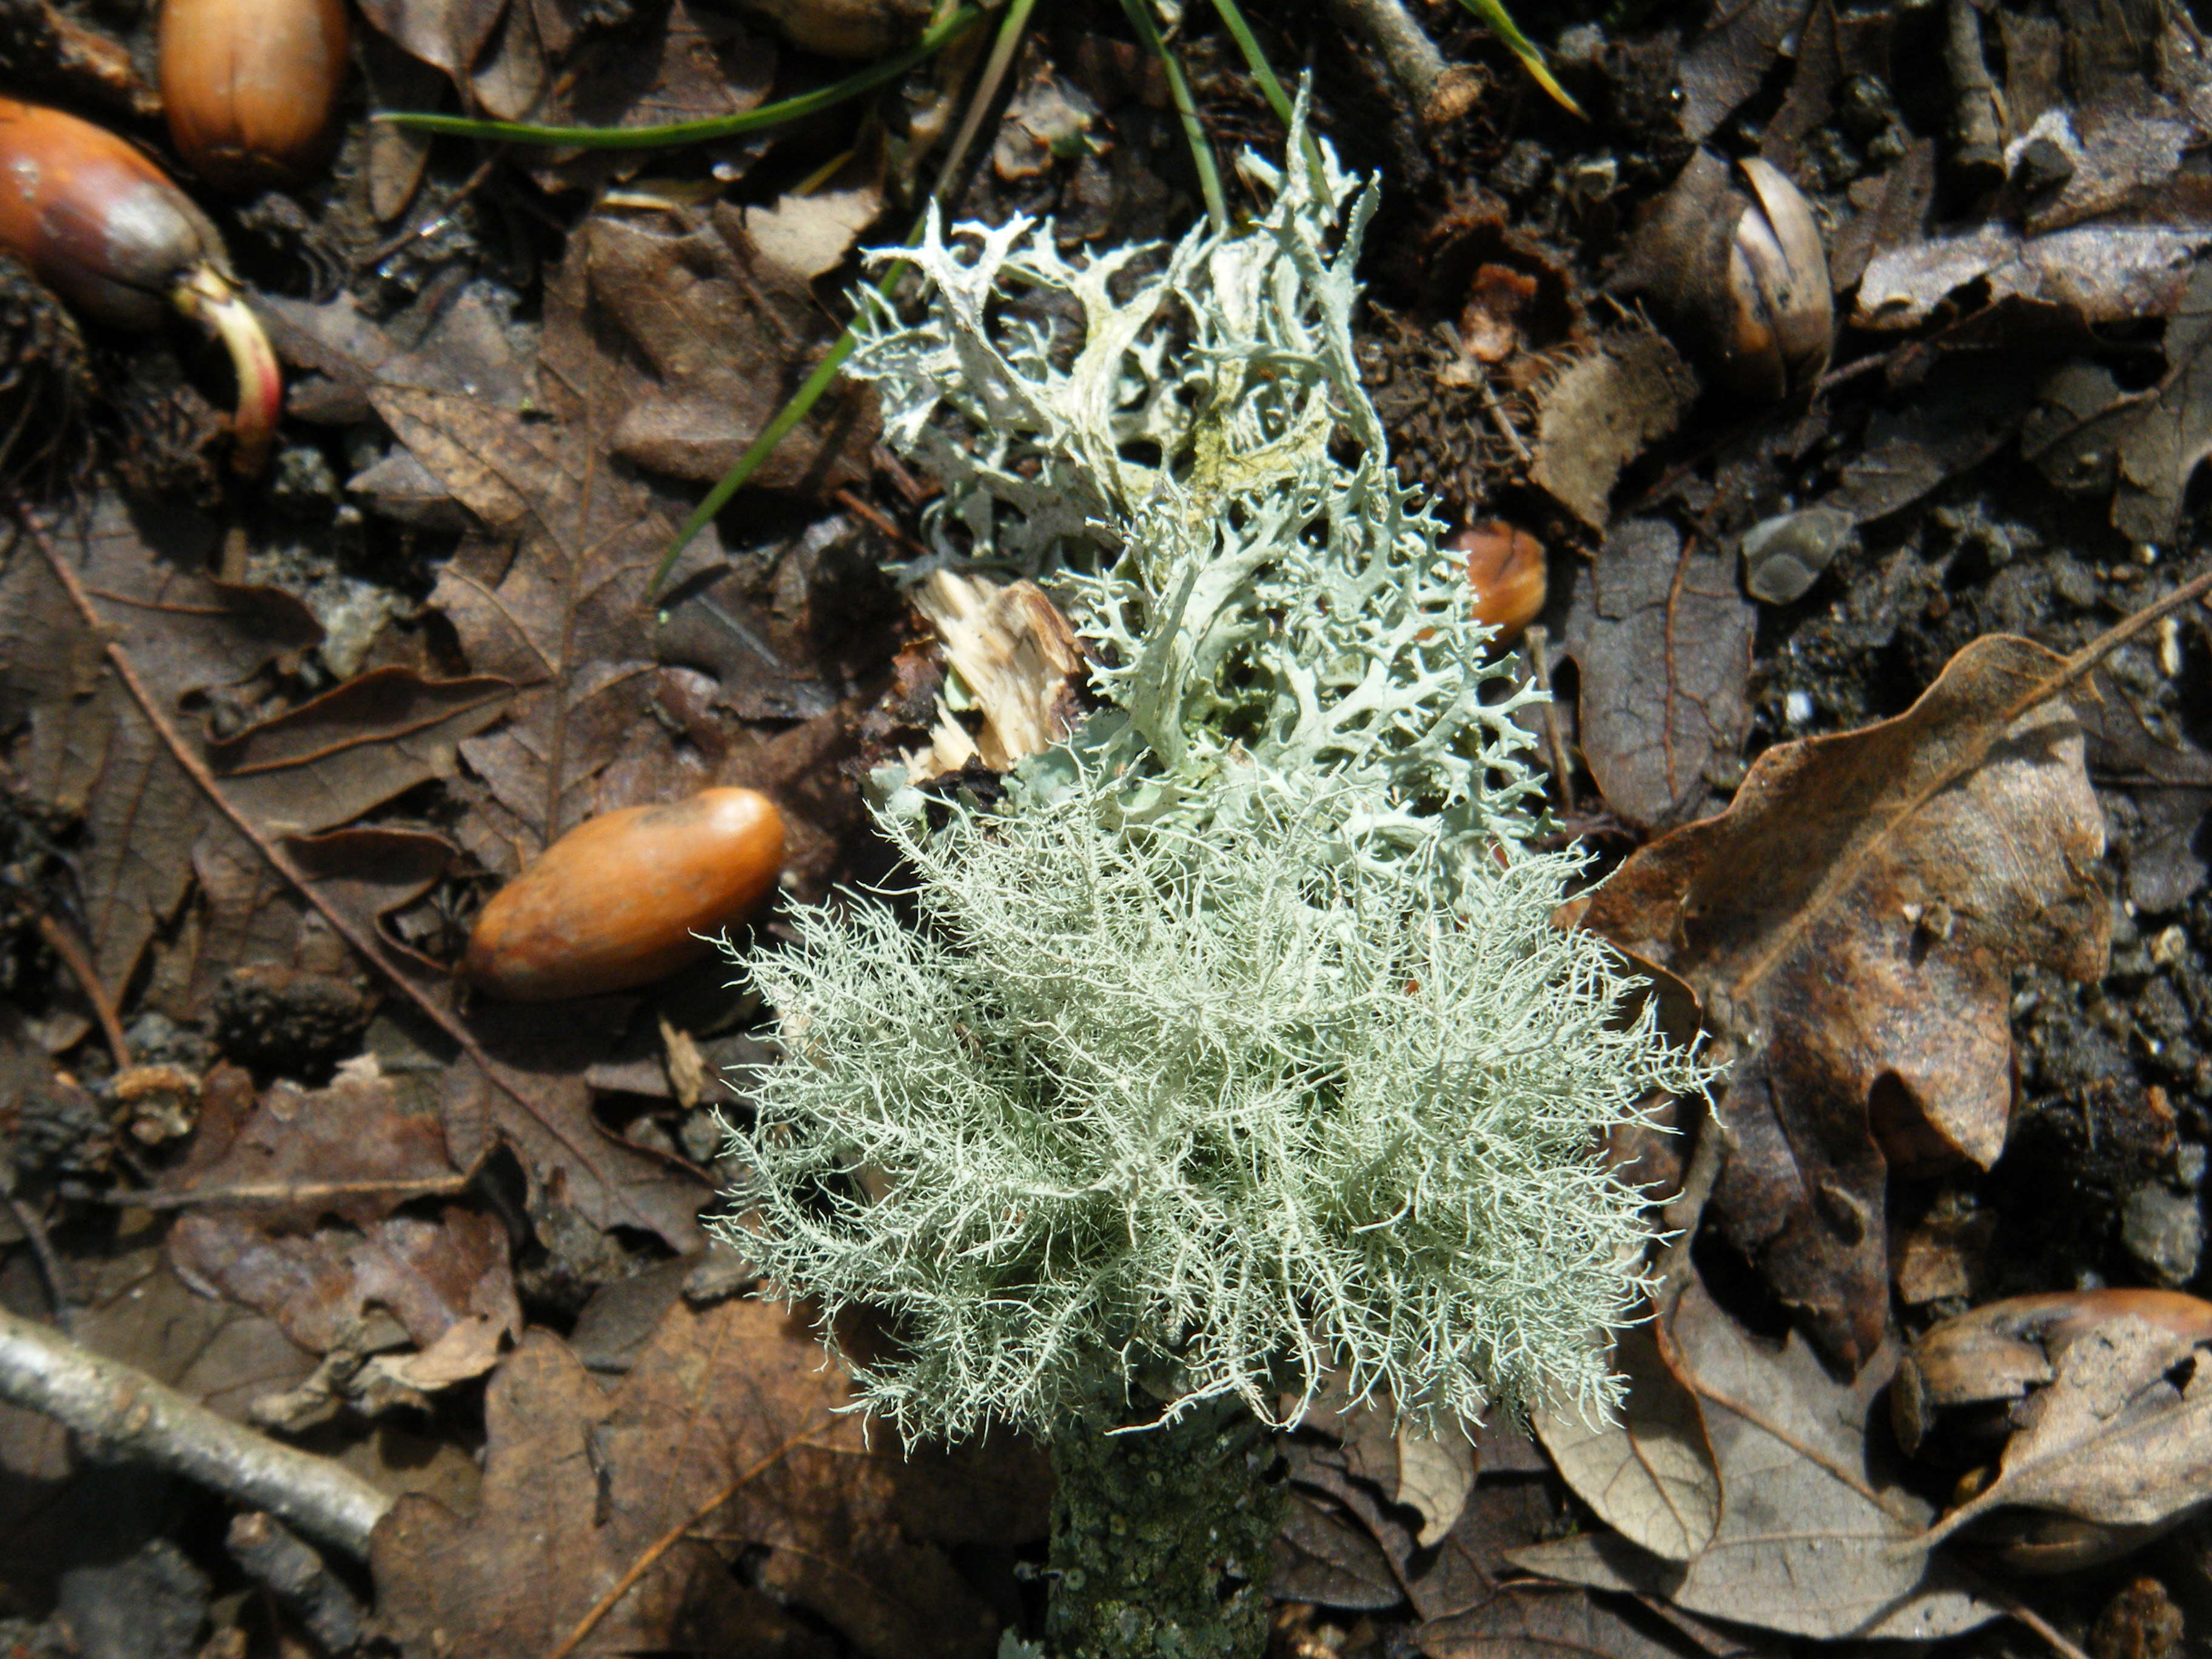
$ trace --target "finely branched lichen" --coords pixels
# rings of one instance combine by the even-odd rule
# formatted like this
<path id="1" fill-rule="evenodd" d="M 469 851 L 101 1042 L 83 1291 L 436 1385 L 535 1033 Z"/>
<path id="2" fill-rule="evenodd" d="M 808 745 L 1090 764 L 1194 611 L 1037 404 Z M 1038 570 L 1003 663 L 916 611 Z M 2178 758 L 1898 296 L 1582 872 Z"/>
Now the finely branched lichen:
<path id="1" fill-rule="evenodd" d="M 1044 1426 L 1094 1379 L 1101 1354 L 1169 1374 L 1186 1398 L 1234 1393 L 1272 1419 L 1281 1387 L 1309 1391 L 1332 1364 L 1409 1407 L 1474 1412 L 1487 1396 L 1559 1384 L 1589 1397 L 1600 1385 L 1591 1332 L 1627 1316 L 1631 1286 L 1618 1255 L 1637 1235 L 1638 1200 L 1589 1156 L 1594 1137 L 1632 1114 L 1656 1073 L 1648 1027 L 1607 1027 L 1625 986 L 1600 950 L 1547 921 L 1568 860 L 1531 856 L 1478 872 L 1461 915 L 1434 904 L 1419 865 L 1372 871 L 1343 854 L 1341 795 L 1256 805 L 1238 835 L 1101 833 L 1116 786 L 1093 776 L 1050 805 L 989 818 L 963 811 L 937 835 L 890 824 L 919 880 L 920 931 L 874 907 L 802 915 L 802 948 L 755 963 L 756 981 L 785 1016 L 791 1061 L 763 1078 L 762 1118 L 746 1144 L 772 1273 L 827 1301 L 877 1303 L 901 1315 L 912 1358 L 869 1376 L 871 1403 L 908 1425 L 965 1436 L 993 1416 Z"/>
<path id="2" fill-rule="evenodd" d="M 747 964 L 781 1019 L 785 1060 L 751 1079 L 757 1111 L 734 1134 L 755 1224 L 740 1241 L 775 1281 L 838 1309 L 859 1302 L 896 1314 L 903 1358 L 857 1369 L 866 1404 L 918 1432 L 963 1436 L 995 1419 L 1053 1431 L 1135 1385 L 1179 1411 L 1232 1398 L 1274 1421 L 1334 1370 L 1425 1423 L 1539 1395 L 1592 1407 L 1606 1401 L 1605 1333 L 1632 1315 L 1644 1211 L 1598 1158 L 1597 1140 L 1656 1092 L 1699 1087 L 1700 1066 L 1626 1008 L 1635 985 L 1602 944 L 1549 921 L 1577 855 L 1540 850 L 1516 709 L 1533 696 L 1486 653 L 1460 571 L 1389 464 L 1352 355 L 1352 263 L 1374 198 L 1322 148 L 1315 164 L 1246 172 L 1273 205 L 1248 227 L 1088 260 L 1064 258 L 1048 225 L 929 233 L 912 257 L 929 284 L 918 323 L 878 307 L 853 363 L 882 393 L 888 433 L 946 487 L 933 526 L 941 556 L 1007 563 L 1056 583 L 1099 653 L 1103 712 L 1020 772 L 999 809 L 937 808 L 895 787 L 880 818 L 914 872 L 915 926 L 870 901 L 800 915 L 798 947 Z"/>

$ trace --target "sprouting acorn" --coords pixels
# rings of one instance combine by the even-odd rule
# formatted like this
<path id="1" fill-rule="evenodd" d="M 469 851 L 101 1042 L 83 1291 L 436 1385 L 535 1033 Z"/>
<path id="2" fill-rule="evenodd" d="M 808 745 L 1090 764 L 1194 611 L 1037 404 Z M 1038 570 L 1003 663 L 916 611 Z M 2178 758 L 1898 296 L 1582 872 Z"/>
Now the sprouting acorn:
<path id="1" fill-rule="evenodd" d="M 620 809 L 587 820 L 562 836 L 487 904 L 474 925 L 462 972 L 477 988 L 508 1000 L 541 1001 L 602 994 L 647 984 L 708 954 L 713 933 L 746 918 L 769 895 L 781 873 L 785 836 L 782 817 L 769 797 L 746 788 L 711 788 L 685 800 Z"/>
<path id="2" fill-rule="evenodd" d="M 281 374 L 270 344 L 231 275 L 219 233 L 201 210 L 152 161 L 116 134 L 58 110 L 0 96 L 0 244 L 81 315 L 96 323 L 140 331 L 154 329 L 173 307 L 209 328 L 228 349 L 239 385 L 233 463 L 238 471 L 255 475 L 265 463 L 282 399 Z"/>
<path id="3" fill-rule="evenodd" d="M 158 33 L 159 82 L 169 130 L 179 153 L 197 173 L 221 189 L 240 192 L 299 183 L 326 161 L 337 138 L 338 103 L 348 65 L 349 27 L 343 0 L 161 0 Z"/>

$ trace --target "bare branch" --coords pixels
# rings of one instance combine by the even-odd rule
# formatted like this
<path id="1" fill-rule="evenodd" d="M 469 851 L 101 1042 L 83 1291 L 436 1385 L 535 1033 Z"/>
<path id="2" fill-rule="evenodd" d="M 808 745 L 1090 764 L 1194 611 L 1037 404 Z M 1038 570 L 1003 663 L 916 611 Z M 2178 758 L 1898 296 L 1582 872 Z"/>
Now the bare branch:
<path id="1" fill-rule="evenodd" d="M 88 1454 L 104 1461 L 141 1461 L 182 1475 L 274 1516 L 323 1542 L 365 1558 L 371 1532 L 393 1500 L 332 1460 L 297 1450 L 226 1419 L 131 1365 L 94 1354 L 50 1328 L 0 1310 L 0 1400 L 49 1414 L 82 1438 Z"/>

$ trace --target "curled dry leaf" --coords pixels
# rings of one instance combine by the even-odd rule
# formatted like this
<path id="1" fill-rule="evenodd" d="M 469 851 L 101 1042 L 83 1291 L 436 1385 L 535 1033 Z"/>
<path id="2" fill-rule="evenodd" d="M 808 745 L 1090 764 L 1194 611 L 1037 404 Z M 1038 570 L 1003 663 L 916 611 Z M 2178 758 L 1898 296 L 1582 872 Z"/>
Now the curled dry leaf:
<path id="1" fill-rule="evenodd" d="M 1751 0 L 1713 11 L 1705 28 L 1683 49 L 1680 67 L 1680 119 L 1685 135 L 1702 143 L 1771 75 L 1786 40 L 1799 28 L 1810 8 L 1810 0 Z"/>
<path id="2" fill-rule="evenodd" d="M 1985 283 L 1991 300 L 2015 298 L 2068 308 L 2093 325 L 2169 315 L 2179 303 L 2195 255 L 2212 240 L 2212 229 L 2096 222 L 2026 237 L 2010 226 L 1993 224 L 1878 253 L 1863 275 L 1854 322 L 1875 331 L 1914 328 L 1929 320 L 1947 297 L 1971 283 Z"/>
<path id="3" fill-rule="evenodd" d="M 434 1216 L 394 1215 L 356 1228 L 331 1226 L 308 1235 L 272 1233 L 234 1215 L 199 1212 L 179 1218 L 168 1239 L 178 1274 L 195 1289 L 267 1313 L 289 1338 L 311 1352 L 323 1353 L 358 1343 L 375 1310 L 389 1312 L 411 1342 L 427 1350 L 463 1324 L 489 1334 L 495 1352 L 498 1334 L 520 1328 L 520 1317 L 507 1261 L 510 1242 L 499 1220 L 448 1203 Z"/>
<path id="4" fill-rule="evenodd" d="M 1272 1593 L 1282 1599 L 1315 1602 L 1345 1610 L 1378 1611 L 1399 1606 L 1405 1595 L 1384 1549 L 1373 1535 L 1337 1507 L 1294 1488 L 1274 1544 Z"/>
<path id="5" fill-rule="evenodd" d="M 2164 741 L 2148 729 L 2128 694 L 2114 684 L 2100 682 L 2098 697 L 2081 709 L 2093 776 L 2102 785 L 2117 786 L 2129 795 L 2140 820 L 2124 842 L 2126 851 L 2126 896 L 2140 912 L 2160 914 L 2180 909 L 2207 880 L 2209 848 L 2203 848 L 2199 831 L 2212 807 L 2212 755 L 2193 743 L 2181 747 Z"/>
<path id="6" fill-rule="evenodd" d="M 2024 432 L 2024 449 L 2063 488 L 2112 492 L 2111 522 L 2134 539 L 2163 543 L 2173 538 L 2190 480 L 2212 445 L 2212 265 L 2199 264 L 2174 305 L 2163 343 L 2167 368 L 2164 377 L 2141 391 L 2124 392 L 2100 364 L 2069 364 L 2045 384 L 2040 406 Z"/>
<path id="7" fill-rule="evenodd" d="M 1441 1436 L 1419 1435 L 1401 1428 L 1394 1438 L 1397 1462 L 1395 1499 L 1419 1510 L 1423 1521 L 1415 1540 L 1420 1548 L 1432 1547 L 1451 1531 L 1465 1510 L 1476 1474 L 1473 1444 L 1463 1436 L 1452 1431 Z"/>
<path id="8" fill-rule="evenodd" d="M 1470 1422 L 1430 1439 L 1397 1429 L 1388 1400 L 1358 1405 L 1333 1390 L 1282 1443 L 1292 1488 L 1292 1515 L 1277 1549 L 1278 1566 L 1294 1576 L 1273 1586 L 1276 1596 L 1373 1610 L 1405 1601 L 1425 1626 L 1441 1626 L 1481 1607 L 1496 1594 L 1511 1549 L 1556 1534 L 1563 1514 L 1556 1482 L 1519 1476 L 1547 1474 L 1540 1455 L 1524 1438 Z"/>
<path id="9" fill-rule="evenodd" d="M 2014 1425 L 1996 1478 L 1919 1539 L 1926 1549 L 2009 1506 L 2050 1512 L 2096 1530 L 2063 1527 L 2059 1544 L 2033 1527 L 2019 1533 L 2002 1554 L 2019 1565 L 2079 1566 L 2122 1553 L 2212 1503 L 2212 1355 L 2188 1331 L 2130 1312 L 2079 1330 L 2055 1355 L 2055 1372 L 2013 1410 Z"/>
<path id="10" fill-rule="evenodd" d="M 1694 986 L 1736 1050 L 1727 1093 L 1717 1110 L 1729 1152 L 1714 1200 L 1722 1224 L 1831 1355 L 1855 1367 L 1878 1346 L 1888 1310 L 1884 1187 L 1893 1164 L 1929 1170 L 1965 1159 L 1988 1168 L 2002 1150 L 2011 1106 L 2010 975 L 2031 963 L 2082 980 L 2101 973 L 2109 943 L 2110 912 L 2096 878 L 2104 825 L 2083 768 L 2081 734 L 2061 695 L 2078 669 L 2032 641 L 1994 635 L 1966 647 L 1906 714 L 1858 732 L 1778 745 L 1759 757 L 1727 813 L 1671 832 L 1641 849 L 1589 903 L 1582 920 L 1621 947 L 1658 962 Z"/>
<path id="11" fill-rule="evenodd" d="M 1529 477 L 1590 527 L 1601 530 L 1610 522 L 1610 495 L 1622 469 L 1650 446 L 1672 431 L 1698 395 L 1698 379 L 1677 349 L 1654 330 L 1638 327 L 1611 336 L 1550 380 L 1536 396 L 1536 436 Z"/>
<path id="12" fill-rule="evenodd" d="M 1964 1406 L 2014 1401 L 2053 1379 L 2056 1364 L 2076 1339 L 2117 1320 L 2133 1317 L 2166 1331 L 2189 1346 L 2212 1340 L 2212 1302 L 2171 1291 L 2112 1287 L 2003 1298 L 1936 1325 L 1916 1340 L 1900 1363 L 1891 1395 L 1892 1418 L 1899 1442 L 1910 1454 L 1919 1450 L 1941 1413 Z"/>
<path id="13" fill-rule="evenodd" d="M 1510 1559 L 1533 1571 L 1591 1587 L 1657 1595 L 1688 1611 L 1820 1638 L 1936 1638 L 1976 1627 L 1998 1613 L 1942 1559 L 1896 1547 L 1917 1535 L 1929 1509 L 1879 1467 L 1868 1439 L 1869 1413 L 1889 1370 L 1876 1356 L 1849 1385 L 1835 1381 L 1798 1334 L 1778 1349 L 1744 1333 L 1692 1279 L 1659 1318 L 1657 1346 L 1676 1382 L 1692 1396 L 1711 1449 L 1722 1500 L 1711 1537 L 1686 1562 L 1668 1561 L 1613 1534 L 1592 1534 L 1516 1551 Z"/>
<path id="14" fill-rule="evenodd" d="M 430 1348 L 459 1325 L 482 1322 L 495 1349 L 499 1334 L 520 1331 L 521 1320 L 508 1265 L 509 1239 L 499 1220 L 449 1200 L 433 1215 L 398 1213 L 404 1205 L 458 1194 L 468 1172 L 448 1146 L 442 1104 L 434 1085 L 381 1074 L 372 1066 L 344 1073 L 328 1088 L 307 1092 L 280 1081 L 255 1099 L 249 1078 L 235 1067 L 222 1066 L 207 1081 L 196 1147 L 161 1195 L 164 1205 L 191 1205 L 170 1233 L 167 1246 L 179 1275 L 202 1291 L 268 1313 L 295 1342 L 319 1353 L 353 1341 L 375 1306 L 391 1314 L 418 1346 Z"/>

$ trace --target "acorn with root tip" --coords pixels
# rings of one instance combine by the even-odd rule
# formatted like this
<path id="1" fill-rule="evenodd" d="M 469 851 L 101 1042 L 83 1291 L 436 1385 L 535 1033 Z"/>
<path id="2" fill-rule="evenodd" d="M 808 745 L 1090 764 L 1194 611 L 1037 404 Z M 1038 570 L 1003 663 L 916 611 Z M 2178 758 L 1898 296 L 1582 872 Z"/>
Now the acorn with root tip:
<path id="1" fill-rule="evenodd" d="M 472 931 L 461 971 L 478 988 L 510 1001 L 547 1001 L 635 988 L 699 960 L 712 948 L 707 935 L 745 919 L 769 896 L 781 873 L 786 834 L 781 814 L 766 795 L 744 788 L 712 788 L 684 801 L 625 808 L 587 820 L 562 836 L 485 906 Z"/>
<path id="2" fill-rule="evenodd" d="M 82 317 L 118 328 L 143 332 L 156 327 L 173 307 L 216 334 L 229 351 L 239 386 L 233 465 L 250 476 L 264 465 L 282 402 L 282 380 L 273 351 L 232 276 L 219 234 L 200 210 L 150 161 L 118 135 L 60 111 L 0 96 L 0 244 Z"/>

